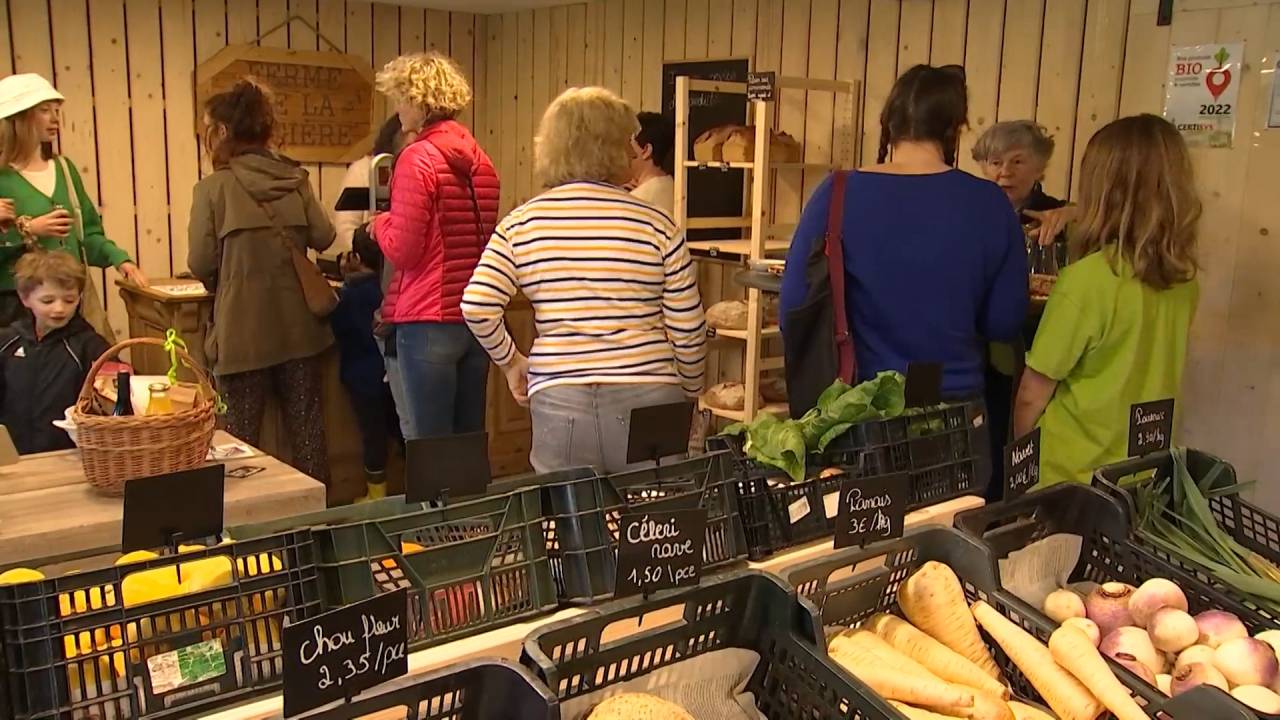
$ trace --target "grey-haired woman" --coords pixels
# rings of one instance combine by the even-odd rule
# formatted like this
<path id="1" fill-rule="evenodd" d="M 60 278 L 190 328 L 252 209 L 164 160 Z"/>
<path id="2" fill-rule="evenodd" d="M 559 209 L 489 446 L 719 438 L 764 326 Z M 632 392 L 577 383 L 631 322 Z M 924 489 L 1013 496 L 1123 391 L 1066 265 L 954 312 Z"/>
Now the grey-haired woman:
<path id="1" fill-rule="evenodd" d="M 972 156 L 980 165 L 984 175 L 1002 188 L 1019 214 L 1024 225 L 1036 225 L 1027 232 L 1042 245 L 1048 245 L 1059 239 L 1063 228 L 1075 217 L 1075 209 L 1064 201 L 1046 194 L 1041 185 L 1055 146 L 1054 141 L 1043 126 L 1029 120 L 1017 120 L 997 123 L 986 130 L 974 145 Z"/>

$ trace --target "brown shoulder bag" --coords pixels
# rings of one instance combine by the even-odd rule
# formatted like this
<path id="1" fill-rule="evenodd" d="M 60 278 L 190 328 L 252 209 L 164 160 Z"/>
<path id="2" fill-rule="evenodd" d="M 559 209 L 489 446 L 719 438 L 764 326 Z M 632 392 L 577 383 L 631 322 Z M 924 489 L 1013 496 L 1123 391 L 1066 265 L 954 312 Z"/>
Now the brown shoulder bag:
<path id="1" fill-rule="evenodd" d="M 289 254 L 308 309 L 318 318 L 325 318 L 333 312 L 338 302 L 338 296 L 318 266 L 310 260 L 304 252 L 300 250 L 268 204 L 255 199 L 274 227 L 277 235 Z M 245 192 L 252 196 L 247 187 L 237 178 Z"/>

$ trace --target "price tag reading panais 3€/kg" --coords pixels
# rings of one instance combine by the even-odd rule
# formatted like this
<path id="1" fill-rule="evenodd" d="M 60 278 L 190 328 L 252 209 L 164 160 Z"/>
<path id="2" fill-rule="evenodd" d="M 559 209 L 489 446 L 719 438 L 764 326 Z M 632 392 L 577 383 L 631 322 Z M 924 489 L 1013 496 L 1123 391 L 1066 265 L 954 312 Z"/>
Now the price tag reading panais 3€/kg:
<path id="1" fill-rule="evenodd" d="M 1005 447 L 1004 458 L 1004 473 L 1005 485 L 1003 499 L 1007 501 L 1018 498 L 1040 482 L 1040 446 L 1041 432 L 1040 428 L 1035 428 L 1030 432 Z"/>
<path id="2" fill-rule="evenodd" d="M 1174 399 L 1160 400 L 1131 405 L 1130 416 L 1128 453 L 1130 457 L 1138 457 L 1170 447 L 1173 425 Z"/>
<path id="3" fill-rule="evenodd" d="M 399 589 L 310 619 L 285 626 L 283 634 L 283 673 L 284 715 L 290 717 L 344 698 L 349 698 L 365 690 L 407 673 L 407 590 Z"/>
<path id="4" fill-rule="evenodd" d="M 707 514 L 705 508 L 675 511 L 625 514 L 620 517 L 615 592 L 614 598 L 677 587 L 699 584 L 702 566 Z"/>
<path id="5" fill-rule="evenodd" d="M 870 543 L 902 537 L 904 531 L 906 508 L 910 499 L 910 475 L 906 472 L 863 479 L 846 479 L 841 483 L 840 498 L 834 537 L 834 547 L 863 546 Z"/>

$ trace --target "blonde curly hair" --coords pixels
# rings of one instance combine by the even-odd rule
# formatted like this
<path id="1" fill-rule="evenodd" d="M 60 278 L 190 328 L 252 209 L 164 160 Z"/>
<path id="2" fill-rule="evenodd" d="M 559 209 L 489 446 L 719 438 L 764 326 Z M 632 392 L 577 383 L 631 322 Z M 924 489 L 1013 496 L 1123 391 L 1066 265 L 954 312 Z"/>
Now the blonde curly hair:
<path id="1" fill-rule="evenodd" d="M 631 141 L 639 129 L 638 119 L 629 104 L 607 89 L 596 87 L 567 89 L 549 105 L 541 120 L 535 140 L 534 172 L 543 185 L 548 188 L 576 181 L 596 181 L 621 185 L 630 179 L 633 153 Z"/>
<path id="2" fill-rule="evenodd" d="M 396 102 L 406 100 L 425 110 L 427 122 L 454 118 L 472 101 L 472 90 L 458 65 L 450 58 L 436 51 L 428 51 L 399 57 L 387 63 L 376 75 L 377 90 Z"/>

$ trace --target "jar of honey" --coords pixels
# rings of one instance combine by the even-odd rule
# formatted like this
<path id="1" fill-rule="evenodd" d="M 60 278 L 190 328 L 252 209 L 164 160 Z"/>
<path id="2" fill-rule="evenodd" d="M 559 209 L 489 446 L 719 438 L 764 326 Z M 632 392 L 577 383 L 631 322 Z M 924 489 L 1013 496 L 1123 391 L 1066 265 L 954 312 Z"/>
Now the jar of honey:
<path id="1" fill-rule="evenodd" d="M 147 415 L 171 414 L 173 410 L 172 404 L 169 395 L 169 385 L 165 383 L 151 383 L 149 386 L 149 400 L 147 408 Z"/>

